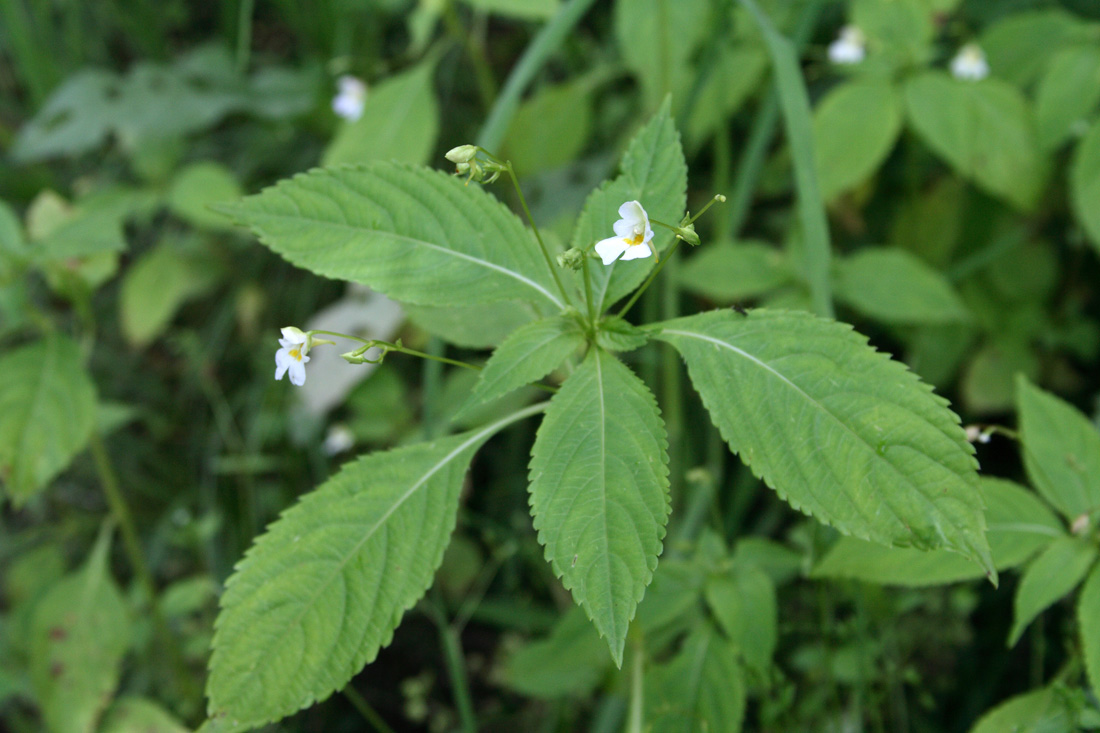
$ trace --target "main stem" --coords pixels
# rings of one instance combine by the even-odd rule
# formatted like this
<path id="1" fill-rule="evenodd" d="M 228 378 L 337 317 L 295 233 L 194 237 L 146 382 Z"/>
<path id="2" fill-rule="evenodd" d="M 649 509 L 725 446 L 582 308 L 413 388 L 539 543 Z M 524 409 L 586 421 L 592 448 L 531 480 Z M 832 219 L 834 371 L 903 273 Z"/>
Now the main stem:
<path id="1" fill-rule="evenodd" d="M 568 295 L 550 255 L 530 212 L 526 200 L 514 171 L 511 161 L 506 161 L 505 166 L 518 196 L 522 208 L 531 226 L 544 258 L 563 299 L 563 304 L 569 301 Z"/>
<path id="2" fill-rule="evenodd" d="M 643 284 L 636 290 L 632 296 L 619 312 L 617 315 L 620 319 L 626 314 L 635 303 L 641 295 L 650 285 L 663 268 L 667 262 L 675 252 L 678 247 L 681 240 L 677 238 L 674 242 L 673 247 L 657 265 Z"/>

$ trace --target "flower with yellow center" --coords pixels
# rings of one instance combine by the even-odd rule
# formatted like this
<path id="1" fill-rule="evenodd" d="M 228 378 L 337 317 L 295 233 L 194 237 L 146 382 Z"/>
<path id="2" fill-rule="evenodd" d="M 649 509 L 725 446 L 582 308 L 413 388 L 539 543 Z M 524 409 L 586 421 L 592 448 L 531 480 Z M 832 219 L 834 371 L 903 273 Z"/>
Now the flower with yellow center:
<path id="1" fill-rule="evenodd" d="M 302 386 L 306 380 L 305 365 L 311 358 L 307 355 L 309 347 L 309 335 L 296 328 L 292 327 L 287 327 L 280 330 L 283 336 L 279 341 L 281 348 L 276 352 L 275 359 L 276 364 L 275 379 L 280 381 L 284 374 L 289 373 L 289 381 L 296 386 Z"/>
<path id="2" fill-rule="evenodd" d="M 595 250 L 605 265 L 609 265 L 620 259 L 629 260 L 647 257 L 655 253 L 651 244 L 654 234 L 651 228 L 647 213 L 638 201 L 627 201 L 617 209 L 621 218 L 612 225 L 616 236 L 596 242 Z"/>

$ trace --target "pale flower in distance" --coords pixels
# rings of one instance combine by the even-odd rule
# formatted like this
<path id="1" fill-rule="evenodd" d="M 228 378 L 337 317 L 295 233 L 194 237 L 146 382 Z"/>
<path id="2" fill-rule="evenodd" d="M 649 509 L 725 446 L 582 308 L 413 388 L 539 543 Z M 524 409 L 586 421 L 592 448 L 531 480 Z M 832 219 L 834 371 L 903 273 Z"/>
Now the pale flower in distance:
<path id="1" fill-rule="evenodd" d="M 982 80 L 988 76 L 990 69 L 984 53 L 978 44 L 970 43 L 963 46 L 952 60 L 950 64 L 950 69 L 953 76 L 959 79 L 974 81 Z"/>
<path id="2" fill-rule="evenodd" d="M 620 259 L 625 261 L 647 257 L 654 253 L 651 243 L 654 234 L 651 228 L 647 213 L 638 201 L 627 201 L 619 207 L 618 212 L 621 218 L 612 225 L 616 236 L 596 242 L 595 250 L 605 265 L 609 265 Z"/>
<path id="3" fill-rule="evenodd" d="M 840 65 L 853 65 L 862 62 L 865 57 L 865 37 L 858 27 L 851 25 L 845 25 L 840 31 L 837 39 L 828 46 L 828 57 L 832 63 Z"/>
<path id="4" fill-rule="evenodd" d="M 332 104 L 333 112 L 348 121 L 356 121 L 362 116 L 367 95 L 367 87 L 365 83 L 356 77 L 348 75 L 342 75 L 337 81 L 338 93 L 333 99 Z"/>
<path id="5" fill-rule="evenodd" d="M 289 373 L 289 381 L 296 386 L 301 386 L 306 382 L 305 363 L 311 359 L 306 353 L 308 349 L 308 335 L 294 327 L 280 329 L 284 338 L 279 340 L 281 348 L 276 352 L 275 359 L 276 364 L 275 379 L 280 381 L 284 375 Z"/>

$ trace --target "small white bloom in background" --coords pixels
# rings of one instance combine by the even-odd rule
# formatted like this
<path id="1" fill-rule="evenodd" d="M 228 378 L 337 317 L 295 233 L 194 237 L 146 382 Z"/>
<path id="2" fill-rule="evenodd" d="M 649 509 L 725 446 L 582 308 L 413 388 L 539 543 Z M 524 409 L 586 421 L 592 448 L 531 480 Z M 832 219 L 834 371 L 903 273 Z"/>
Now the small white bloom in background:
<path id="1" fill-rule="evenodd" d="M 853 65 L 862 62 L 865 57 L 865 37 L 858 27 L 851 25 L 845 25 L 840 31 L 837 39 L 828 46 L 828 58 L 832 63 L 840 65 Z"/>
<path id="2" fill-rule="evenodd" d="M 959 79 L 976 81 L 986 78 L 989 73 L 989 67 L 984 52 L 977 44 L 969 43 L 962 47 L 950 63 L 950 68 L 952 75 Z"/>
<path id="3" fill-rule="evenodd" d="M 605 265 L 609 265 L 620 259 L 631 260 L 650 256 L 653 252 L 651 241 L 654 235 L 646 211 L 638 201 L 627 201 L 617 209 L 621 219 L 615 222 L 613 226 L 616 236 L 596 242 L 595 250 Z"/>
<path id="4" fill-rule="evenodd" d="M 325 453 L 330 456 L 345 452 L 354 446 L 355 440 L 354 434 L 347 426 L 342 423 L 337 423 L 330 426 L 323 441 L 322 448 Z"/>
<path id="5" fill-rule="evenodd" d="M 311 358 L 307 355 L 308 349 L 308 335 L 297 328 L 288 327 L 281 329 L 283 337 L 279 341 L 281 347 L 275 354 L 276 369 L 275 374 L 275 380 L 281 380 L 284 375 L 289 373 L 289 381 L 296 386 L 302 386 L 306 380 L 305 365 Z"/>
<path id="6" fill-rule="evenodd" d="M 338 94 L 333 98 L 332 107 L 337 115 L 349 121 L 356 121 L 362 116 L 367 95 L 367 85 L 361 80 L 351 75 L 343 75 L 337 80 Z"/>

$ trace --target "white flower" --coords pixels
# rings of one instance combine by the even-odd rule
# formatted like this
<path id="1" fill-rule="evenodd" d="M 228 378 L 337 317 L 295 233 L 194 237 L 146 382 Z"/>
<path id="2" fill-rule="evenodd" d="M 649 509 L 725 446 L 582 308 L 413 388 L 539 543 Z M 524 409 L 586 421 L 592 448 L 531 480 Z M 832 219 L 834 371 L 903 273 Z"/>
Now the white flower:
<path id="1" fill-rule="evenodd" d="M 828 46 L 828 56 L 830 61 L 835 64 L 846 65 L 858 64 L 865 59 L 865 38 L 861 30 L 853 25 L 847 25 L 841 28 L 837 39 Z"/>
<path id="2" fill-rule="evenodd" d="M 356 121 L 362 116 L 367 95 L 367 85 L 361 80 L 351 75 L 343 75 L 337 80 L 338 94 L 333 98 L 332 107 L 337 115 L 349 121 Z"/>
<path id="3" fill-rule="evenodd" d="M 612 225 L 617 236 L 596 242 L 595 250 L 606 266 L 618 260 L 629 260 L 647 257 L 653 252 L 651 242 L 654 235 L 650 225 L 647 213 L 638 201 L 627 201 L 617 209 L 621 218 Z"/>
<path id="4" fill-rule="evenodd" d="M 355 436 L 347 426 L 341 423 L 337 423 L 330 426 L 322 445 L 323 452 L 330 456 L 338 454 L 348 450 L 355 444 Z"/>
<path id="5" fill-rule="evenodd" d="M 307 334 L 294 327 L 280 329 L 284 338 L 279 340 L 281 348 L 276 352 L 275 359 L 276 364 L 275 379 L 281 380 L 283 375 L 289 373 L 289 381 L 296 386 L 301 386 L 306 382 L 305 363 L 311 359 L 307 354 L 309 346 L 309 338 Z"/>
<path id="6" fill-rule="evenodd" d="M 950 64 L 951 73 L 958 79 L 977 81 L 986 78 L 989 73 L 989 67 L 984 52 L 977 44 L 970 43 L 963 46 L 952 60 Z"/>

